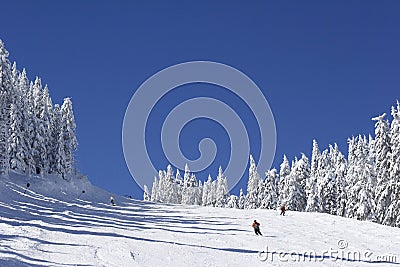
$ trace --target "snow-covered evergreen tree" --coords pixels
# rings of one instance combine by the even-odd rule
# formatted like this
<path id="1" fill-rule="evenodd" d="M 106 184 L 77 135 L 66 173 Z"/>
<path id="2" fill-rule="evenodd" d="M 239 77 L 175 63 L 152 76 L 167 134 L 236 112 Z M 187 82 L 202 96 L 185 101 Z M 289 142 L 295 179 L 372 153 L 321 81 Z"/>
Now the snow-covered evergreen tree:
<path id="1" fill-rule="evenodd" d="M 316 175 L 317 177 L 317 184 L 316 188 L 317 196 L 317 204 L 318 202 L 317 211 L 320 212 L 328 213 L 332 214 L 336 214 L 336 210 L 337 186 L 335 173 L 332 164 L 330 154 L 328 150 L 324 150 L 321 154 L 318 161 L 318 166 Z"/>
<path id="2" fill-rule="evenodd" d="M 43 172 L 45 174 L 52 173 L 51 167 L 56 157 L 53 150 L 55 148 L 51 145 L 53 144 L 52 135 L 52 131 L 53 121 L 52 123 L 53 115 L 53 105 L 52 100 L 50 96 L 48 86 L 46 85 L 43 91 L 42 98 L 43 111 L 41 115 L 41 119 L 45 128 L 45 131 L 44 136 L 47 154 L 47 157 L 44 159 L 46 163 L 45 164 Z"/>
<path id="3" fill-rule="evenodd" d="M 348 183 L 347 202 L 347 209 L 346 213 L 347 217 L 354 217 L 355 209 L 354 207 L 358 201 L 358 197 L 357 194 L 359 190 L 353 190 L 358 181 L 358 177 L 357 173 L 358 169 L 358 162 L 356 148 L 357 150 L 357 140 L 354 136 L 350 139 L 348 139 L 348 167 L 346 177 Z"/>
<path id="4" fill-rule="evenodd" d="M 400 102 L 397 100 L 397 108 L 393 107 L 391 113 L 393 119 L 390 130 L 391 146 L 389 172 L 390 181 L 388 183 L 388 192 L 390 189 L 391 195 L 390 204 L 384 217 L 383 223 L 387 225 L 400 227 Z"/>
<path id="5" fill-rule="evenodd" d="M 47 160 L 47 146 L 46 144 L 48 131 L 47 133 L 48 126 L 47 123 L 42 116 L 47 115 L 44 109 L 43 100 L 43 90 L 41 80 L 40 78 L 36 77 L 35 81 L 32 88 L 33 104 L 33 122 L 34 132 L 32 138 L 32 154 L 35 164 L 35 173 L 42 175 L 46 174 L 46 169 L 49 164 Z"/>
<path id="6" fill-rule="evenodd" d="M 22 137 L 20 146 L 24 149 L 27 148 L 24 152 L 24 164 L 22 164 L 24 169 L 24 173 L 30 175 L 34 167 L 34 162 L 33 157 L 31 152 L 29 126 L 30 119 L 29 114 L 29 102 L 27 97 L 29 89 L 29 82 L 26 71 L 27 70 L 23 69 L 18 78 L 18 82 L 17 86 L 19 97 L 20 95 L 20 101 L 17 106 L 20 105 L 21 109 L 19 113 L 20 122 L 22 133 Z"/>
<path id="7" fill-rule="evenodd" d="M 247 188 L 246 203 L 245 208 L 250 209 L 258 208 L 260 205 L 258 197 L 259 190 L 262 182 L 259 174 L 258 173 L 256 164 L 252 155 L 250 155 L 250 160 L 249 175 Z"/>
<path id="8" fill-rule="evenodd" d="M 223 173 L 221 165 L 219 168 L 219 172 L 217 178 L 216 198 L 216 202 L 215 206 L 218 207 L 225 207 L 227 203 L 227 199 L 229 198 L 229 192 L 228 187 L 227 180 Z"/>
<path id="9" fill-rule="evenodd" d="M 190 205 L 191 204 L 191 200 L 193 196 L 191 196 L 192 191 L 190 188 L 190 171 L 187 165 L 185 167 L 184 179 L 184 183 L 182 189 L 182 198 L 181 203 Z"/>
<path id="10" fill-rule="evenodd" d="M 12 65 L 11 75 L 12 81 L 12 85 L 15 91 L 18 87 L 18 81 L 20 74 L 19 70 L 17 68 L 17 63 L 14 61 Z"/>
<path id="11" fill-rule="evenodd" d="M 180 174 L 180 171 L 177 169 L 176 173 L 175 182 L 177 190 L 177 203 L 182 203 L 182 194 L 183 182 L 182 178 Z"/>
<path id="12" fill-rule="evenodd" d="M 376 217 L 374 221 L 382 223 L 384 218 L 385 218 L 386 212 L 391 202 L 391 194 L 392 196 L 389 171 L 390 165 L 390 161 L 391 143 L 389 129 L 389 122 L 385 119 L 386 113 L 385 113 L 380 116 L 371 119 L 376 122 L 375 124 L 375 138 L 373 141 L 373 147 L 375 162 L 375 169 L 377 177 L 377 186 L 375 190 L 375 202 L 376 204 L 375 213 Z"/>
<path id="13" fill-rule="evenodd" d="M 149 201 L 151 200 L 150 197 L 151 199 L 150 194 L 148 188 L 145 184 L 144 187 L 144 191 L 143 200 L 145 201 Z"/>
<path id="14" fill-rule="evenodd" d="M 61 107 L 61 113 L 62 127 L 63 125 L 62 131 L 64 144 L 65 160 L 64 158 L 65 168 L 65 172 L 67 175 L 73 173 L 74 169 L 74 154 L 77 148 L 78 143 L 76 137 L 76 127 L 75 120 L 72 107 L 72 103 L 70 98 L 65 98 L 63 103 Z"/>
<path id="15" fill-rule="evenodd" d="M 198 183 L 195 175 L 190 173 L 190 169 L 186 163 L 184 177 L 183 181 L 184 183 L 182 190 L 182 204 L 190 205 L 199 204 L 201 203 L 202 195 L 202 188 L 198 188 L 200 187 Z"/>
<path id="16" fill-rule="evenodd" d="M 195 187 L 194 200 L 194 205 L 202 205 L 202 201 L 203 189 L 202 182 L 199 180 L 197 183 L 197 187 Z"/>
<path id="17" fill-rule="evenodd" d="M 167 170 L 167 178 L 169 182 L 169 187 L 168 185 L 169 193 L 169 199 L 170 199 L 172 203 L 180 203 L 179 195 L 179 190 L 180 190 L 179 186 L 176 182 L 176 177 L 174 177 L 174 173 L 171 165 L 168 165 Z"/>
<path id="18" fill-rule="evenodd" d="M 309 179 L 310 173 L 310 167 L 308 158 L 303 154 L 300 160 L 296 160 L 293 165 L 294 165 L 290 173 L 286 178 L 287 196 L 287 200 L 286 205 L 288 209 L 292 210 L 301 211 L 305 210 L 306 206 L 306 202 L 305 185 L 307 179 Z"/>
<path id="19" fill-rule="evenodd" d="M 305 187 L 306 196 L 307 200 L 306 211 L 311 212 L 318 211 L 319 207 L 319 203 L 317 189 L 318 170 L 318 166 L 320 159 L 321 155 L 317 141 L 314 138 L 313 142 L 312 155 L 311 159 L 310 174 L 309 178 L 306 181 L 306 189 Z"/>
<path id="20" fill-rule="evenodd" d="M 341 216 L 346 216 L 347 188 L 346 176 L 347 166 L 347 162 L 344 156 L 340 151 L 336 143 L 333 148 L 331 145 L 330 155 L 331 163 L 335 176 L 336 180 L 336 199 L 335 203 L 336 207 L 336 215 Z M 330 213 L 335 215 L 333 209 Z"/>
<path id="21" fill-rule="evenodd" d="M 9 147 L 8 152 L 9 150 L 10 156 L 10 168 L 17 171 L 21 173 L 25 173 L 27 169 L 25 159 L 25 155 L 28 151 L 28 147 L 24 146 L 26 145 L 24 138 L 24 135 L 22 129 L 22 125 L 23 121 L 20 113 L 21 109 L 18 108 L 18 104 L 11 104 L 10 117 L 10 130 L 8 143 Z"/>
<path id="22" fill-rule="evenodd" d="M 216 202 L 217 183 L 217 181 L 215 180 L 213 180 L 209 186 L 209 192 L 207 198 L 207 206 L 215 206 Z"/>
<path id="23" fill-rule="evenodd" d="M 263 188 L 262 192 L 263 192 L 261 200 L 261 208 L 271 209 L 275 209 L 277 208 L 278 196 L 278 187 L 277 189 L 278 181 L 278 174 L 276 169 L 273 169 L 266 172 L 266 177 L 263 183 Z"/>
<path id="24" fill-rule="evenodd" d="M 1 39 L 0 42 L 0 174 L 8 174 L 10 165 L 9 167 L 10 158 L 8 148 L 9 133 L 10 121 L 11 95 L 13 89 L 13 85 L 12 76 L 10 68 L 10 62 L 8 59 L 9 54 L 5 47 Z"/>
<path id="25" fill-rule="evenodd" d="M 238 201 L 238 197 L 235 195 L 230 195 L 228 199 L 228 201 L 226 207 L 231 208 L 239 208 Z"/>
<path id="26" fill-rule="evenodd" d="M 179 183 L 181 179 L 179 170 L 177 170 L 177 174 L 175 176 L 171 165 L 167 165 L 167 170 L 159 170 L 158 175 L 158 179 L 154 176 L 154 181 L 152 187 L 152 191 L 150 201 L 157 202 L 178 204 L 182 203 L 187 204 L 193 204 L 200 201 L 196 200 L 196 196 L 193 191 L 190 187 L 197 185 L 197 181 L 191 183 L 190 178 L 189 178 L 187 183 L 187 187 L 182 187 Z M 182 194 L 181 189 L 185 192 L 185 197 L 182 202 Z M 190 177 L 190 172 L 187 167 L 187 176 Z"/>
<path id="27" fill-rule="evenodd" d="M 202 201 L 202 205 L 205 206 L 209 206 L 211 203 L 208 202 L 210 191 L 211 191 L 212 181 L 211 175 L 209 175 L 207 180 L 208 181 L 204 182 L 203 188 Z"/>
<path id="28" fill-rule="evenodd" d="M 189 201 L 185 204 L 194 205 L 200 205 L 201 203 L 201 198 L 202 188 L 200 188 L 201 184 L 199 184 L 199 181 L 197 181 L 195 174 L 191 174 L 190 185 L 188 192 L 189 192 Z"/>
<path id="29" fill-rule="evenodd" d="M 8 144 L 8 150 L 10 158 L 10 168 L 20 173 L 28 173 L 28 165 L 30 160 L 29 155 L 29 145 L 27 137 L 25 133 L 28 125 L 26 123 L 28 118 L 24 93 L 28 86 L 28 82 L 25 70 L 20 75 L 14 62 L 12 74 L 13 78 L 13 86 L 14 86 L 11 100 L 9 137 Z"/>
<path id="30" fill-rule="evenodd" d="M 157 202 L 158 200 L 158 182 L 156 177 L 154 177 L 153 185 L 152 186 L 151 197 L 151 201 L 153 202 Z"/>
<path id="31" fill-rule="evenodd" d="M 189 185 L 191 177 L 190 170 L 187 164 L 185 164 L 184 176 L 183 181 L 183 186 L 185 187 L 189 187 Z"/>
<path id="32" fill-rule="evenodd" d="M 51 173 L 58 174 L 61 178 L 65 173 L 65 161 L 64 163 L 65 157 L 64 142 L 62 133 L 62 129 L 61 112 L 60 107 L 57 103 L 53 108 L 51 116 L 52 116 L 51 121 L 50 140 L 48 150 L 51 155 L 49 156 L 50 168 Z"/>
<path id="33" fill-rule="evenodd" d="M 362 220 L 373 220 L 377 215 L 373 213 L 376 209 L 375 204 L 374 198 L 375 200 L 376 177 L 374 162 L 373 156 L 370 154 L 368 142 L 364 135 L 363 141 L 359 141 L 359 144 L 362 148 L 363 154 L 362 161 L 361 165 L 363 169 L 362 184 L 361 190 L 359 193 L 359 206 L 357 210 L 357 219 Z"/>
<path id="34" fill-rule="evenodd" d="M 28 146 L 30 150 L 29 155 L 30 153 L 31 161 L 29 165 L 28 163 L 28 172 L 31 174 L 36 174 L 36 156 L 35 158 L 36 151 L 34 148 L 34 141 L 36 138 L 36 124 L 37 118 L 35 114 L 34 102 L 33 91 L 34 85 L 32 81 L 29 82 L 29 87 L 27 93 L 27 110 L 28 118 L 26 122 L 27 125 L 26 134 L 28 145 Z"/>
<path id="35" fill-rule="evenodd" d="M 289 196 L 287 183 L 287 179 L 290 174 L 291 169 L 287 158 L 285 154 L 281 165 L 280 166 L 280 171 L 279 178 L 280 178 L 278 186 L 279 197 L 278 206 L 282 206 L 282 205 L 287 203 Z"/>
<path id="36" fill-rule="evenodd" d="M 245 194 L 244 194 L 242 189 L 240 189 L 240 191 L 238 203 L 238 208 L 240 209 L 244 209 L 246 204 L 246 198 Z"/>
<path id="37" fill-rule="evenodd" d="M 159 202 L 168 203 L 179 203 L 178 200 L 178 190 L 177 186 L 175 182 L 175 179 L 171 165 L 167 165 L 167 171 L 163 171 L 161 170 L 159 171 L 158 190 L 158 196 L 159 194 L 158 200 Z"/>
<path id="38" fill-rule="evenodd" d="M 157 201 L 163 203 L 168 203 L 166 188 L 167 186 L 166 176 L 166 172 L 162 170 L 159 170 L 158 177 L 158 188 Z"/>
<path id="39" fill-rule="evenodd" d="M 360 220 L 372 220 L 374 217 L 373 211 L 375 210 L 373 190 L 375 186 L 376 182 L 373 163 L 369 153 L 369 147 L 366 138 L 360 136 L 349 141 L 349 165 L 347 175 L 347 179 L 349 183 L 347 209 L 347 217 L 356 218 Z"/>

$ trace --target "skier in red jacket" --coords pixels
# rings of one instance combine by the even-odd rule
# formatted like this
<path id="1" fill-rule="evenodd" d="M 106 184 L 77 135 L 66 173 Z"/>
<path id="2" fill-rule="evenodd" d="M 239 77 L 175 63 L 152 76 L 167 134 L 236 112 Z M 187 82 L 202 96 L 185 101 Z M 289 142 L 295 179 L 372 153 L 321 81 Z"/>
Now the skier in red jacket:
<path id="1" fill-rule="evenodd" d="M 258 223 L 255 219 L 252 225 L 252 226 L 254 229 L 256 235 L 261 235 L 262 237 L 262 233 L 260 231 L 260 223 Z"/>
<path id="2" fill-rule="evenodd" d="M 284 203 L 281 207 L 281 214 L 279 215 L 283 215 L 284 217 L 286 209 L 285 205 Z"/>

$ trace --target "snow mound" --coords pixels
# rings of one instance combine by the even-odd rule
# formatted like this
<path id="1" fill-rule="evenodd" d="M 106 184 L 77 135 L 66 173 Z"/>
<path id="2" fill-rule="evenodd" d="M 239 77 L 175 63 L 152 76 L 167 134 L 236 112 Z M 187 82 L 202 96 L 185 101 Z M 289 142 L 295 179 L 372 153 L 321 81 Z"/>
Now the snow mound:
<path id="1" fill-rule="evenodd" d="M 290 212 L 284 217 L 274 210 L 245 210 L 192 206 L 157 204 L 114 196 L 116 206 L 110 205 L 109 199 L 112 194 L 94 186 L 84 177 L 70 177 L 68 181 L 52 176 L 43 178 L 35 177 L 29 178 L 12 173 L 9 177 L 0 177 L 0 266 L 261 266 L 400 266 L 400 229 L 325 214 Z M 254 218 L 261 223 L 261 231 L 265 236 L 256 236 L 250 227 Z M 27 183 L 31 184 L 27 190 Z"/>

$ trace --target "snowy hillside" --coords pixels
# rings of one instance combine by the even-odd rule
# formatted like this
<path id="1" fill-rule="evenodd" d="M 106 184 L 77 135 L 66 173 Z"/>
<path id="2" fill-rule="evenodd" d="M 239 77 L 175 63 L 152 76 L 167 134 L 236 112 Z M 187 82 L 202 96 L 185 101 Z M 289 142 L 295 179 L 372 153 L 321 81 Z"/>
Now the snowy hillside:
<path id="1" fill-rule="evenodd" d="M 400 265 L 400 229 L 326 214 L 298 212 L 289 212 L 284 218 L 275 211 L 255 209 L 246 210 L 190 206 L 157 204 L 114 197 L 117 206 L 110 206 L 109 201 L 111 194 L 91 185 L 86 178 L 75 178 L 68 182 L 56 177 L 32 178 L 11 174 L 10 178 L 0 178 L 0 266 L 396 266 Z M 255 218 L 261 223 L 261 231 L 265 236 L 255 236 L 250 225 Z M 29 189 L 24 193 L 27 182 L 31 183 Z M 312 257 L 303 257 L 312 253 Z"/>

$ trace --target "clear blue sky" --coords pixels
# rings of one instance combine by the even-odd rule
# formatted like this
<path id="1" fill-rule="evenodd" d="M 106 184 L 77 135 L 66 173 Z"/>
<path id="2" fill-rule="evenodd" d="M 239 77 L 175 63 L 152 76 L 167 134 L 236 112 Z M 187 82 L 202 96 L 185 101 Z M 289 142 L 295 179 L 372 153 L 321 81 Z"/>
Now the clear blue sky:
<path id="1" fill-rule="evenodd" d="M 347 151 L 346 139 L 352 135 L 373 133 L 373 124 L 370 118 L 389 110 L 399 96 L 400 75 L 400 3 L 396 1 L 256 1 L 249 3 L 242 1 L 138 1 L 40 1 L 7 1 L 1 4 L 0 36 L 19 68 L 26 67 L 31 80 L 37 75 L 48 85 L 54 102 L 60 103 L 64 97 L 72 97 L 78 130 L 79 149 L 77 155 L 79 168 L 94 184 L 116 193 L 142 198 L 142 192 L 131 177 L 124 160 L 121 143 L 121 130 L 125 110 L 134 92 L 147 78 L 166 67 L 191 60 L 209 60 L 228 64 L 246 73 L 262 90 L 274 114 L 277 128 L 277 147 L 274 166 L 278 168 L 284 153 L 291 159 L 302 152 L 310 155 L 312 139 L 317 138 L 321 149 L 336 141 L 343 152 Z M 182 134 L 183 152 L 195 159 L 198 152 L 192 141 L 203 137 L 194 135 L 196 127 L 208 127 L 210 133 L 214 134 L 219 147 L 217 161 L 209 170 L 215 175 L 219 162 L 225 163 L 229 146 L 222 128 L 206 121 L 195 121 Z M 181 96 L 178 92 L 163 100 L 172 105 L 160 105 L 157 110 L 162 114 L 169 111 Z M 151 153 L 156 166 L 165 167 L 166 160 L 156 148 Z M 259 140 L 251 140 L 256 158 Z M 245 119 L 247 109 L 238 107 Z M 155 145 L 160 135 L 153 131 Z M 205 93 L 210 87 L 199 85 Z M 231 96 L 225 96 L 228 103 Z M 224 95 L 214 96 L 224 99 Z"/>

